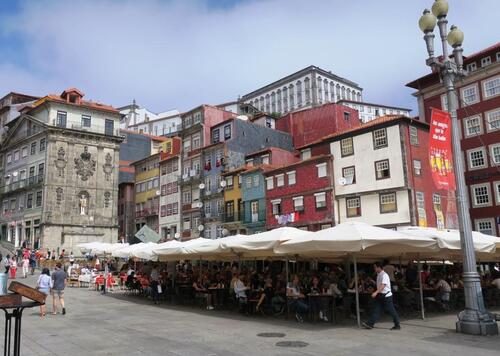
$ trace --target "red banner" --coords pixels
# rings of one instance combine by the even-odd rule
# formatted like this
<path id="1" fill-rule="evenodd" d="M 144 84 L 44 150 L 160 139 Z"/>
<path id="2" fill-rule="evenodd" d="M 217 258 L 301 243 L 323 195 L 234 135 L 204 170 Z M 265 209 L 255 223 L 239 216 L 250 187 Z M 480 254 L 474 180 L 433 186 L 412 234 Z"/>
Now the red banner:
<path id="1" fill-rule="evenodd" d="M 429 157 L 433 180 L 437 189 L 455 190 L 455 176 L 453 170 L 453 162 L 451 136 L 451 119 L 449 113 L 444 111 L 432 108 L 431 115 L 431 119 L 429 145 Z"/>

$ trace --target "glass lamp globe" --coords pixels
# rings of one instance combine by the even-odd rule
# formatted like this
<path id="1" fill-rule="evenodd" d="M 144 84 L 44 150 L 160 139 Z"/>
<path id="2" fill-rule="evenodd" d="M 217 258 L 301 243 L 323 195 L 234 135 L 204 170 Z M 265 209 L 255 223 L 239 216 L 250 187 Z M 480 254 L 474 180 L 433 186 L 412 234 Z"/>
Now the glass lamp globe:
<path id="1" fill-rule="evenodd" d="M 432 14 L 430 12 L 427 8 L 423 13 L 419 20 L 419 26 L 421 30 L 425 33 L 430 32 L 432 32 L 436 25 L 436 17 Z"/>
<path id="2" fill-rule="evenodd" d="M 437 17 L 443 17 L 447 15 L 449 7 L 447 0 L 435 0 L 435 1 L 432 7 L 432 13 Z"/>
<path id="3" fill-rule="evenodd" d="M 457 26 L 453 25 L 448 35 L 447 40 L 450 46 L 454 47 L 461 46 L 463 42 L 464 38 L 464 34 Z"/>

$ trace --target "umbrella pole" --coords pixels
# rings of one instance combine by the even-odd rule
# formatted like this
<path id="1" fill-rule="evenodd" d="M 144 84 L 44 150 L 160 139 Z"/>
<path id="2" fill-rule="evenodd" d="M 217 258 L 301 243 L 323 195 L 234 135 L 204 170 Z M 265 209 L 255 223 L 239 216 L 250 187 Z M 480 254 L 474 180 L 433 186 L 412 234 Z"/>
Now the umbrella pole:
<path id="1" fill-rule="evenodd" d="M 418 262 L 418 274 L 419 286 L 419 290 L 421 309 L 421 314 L 422 320 L 425 320 L 424 300 L 423 291 L 422 281 L 421 268 L 421 262 L 419 257 L 417 254 Z"/>
<path id="2" fill-rule="evenodd" d="M 289 273 L 288 260 L 287 258 L 285 262 L 286 266 L 285 264 L 286 274 L 286 284 L 288 287 L 289 279 Z"/>
<path id="3" fill-rule="evenodd" d="M 354 272 L 355 284 L 355 289 L 356 309 L 356 314 L 357 322 L 359 329 L 361 326 L 360 316 L 359 297 L 358 279 L 357 264 L 356 257 L 357 256 L 353 255 Z"/>

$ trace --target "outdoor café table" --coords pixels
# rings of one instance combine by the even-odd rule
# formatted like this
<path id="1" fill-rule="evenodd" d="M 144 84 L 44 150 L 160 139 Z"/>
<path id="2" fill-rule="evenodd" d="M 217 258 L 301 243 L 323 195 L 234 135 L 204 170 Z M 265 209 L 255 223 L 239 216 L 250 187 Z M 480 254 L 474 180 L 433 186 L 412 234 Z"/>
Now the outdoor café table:
<path id="1" fill-rule="evenodd" d="M 212 302 L 214 306 L 221 307 L 223 306 L 225 288 L 212 287 L 208 287 L 208 292 L 211 293 Z"/>
<path id="2" fill-rule="evenodd" d="M 4 356 L 7 356 L 11 354 L 11 345 L 13 345 L 13 356 L 20 356 L 21 326 L 22 313 L 25 308 L 31 308 L 42 305 L 41 303 L 37 302 L 29 301 L 31 302 L 22 302 L 21 304 L 11 305 L 2 305 L 0 308 L 4 311 L 5 315 L 4 346 Z M 13 343 L 11 343 L 12 318 L 14 318 L 14 339 Z"/>
<path id="3" fill-rule="evenodd" d="M 333 294 L 321 293 L 322 294 L 309 293 L 307 296 L 309 300 L 309 306 L 311 309 L 311 301 L 314 299 L 323 299 L 328 301 L 328 305 L 330 306 L 331 304 L 331 319 L 330 321 L 332 324 L 336 322 L 336 315 L 335 311 L 336 305 L 336 299 Z M 312 320 L 314 321 L 314 314 Z"/>

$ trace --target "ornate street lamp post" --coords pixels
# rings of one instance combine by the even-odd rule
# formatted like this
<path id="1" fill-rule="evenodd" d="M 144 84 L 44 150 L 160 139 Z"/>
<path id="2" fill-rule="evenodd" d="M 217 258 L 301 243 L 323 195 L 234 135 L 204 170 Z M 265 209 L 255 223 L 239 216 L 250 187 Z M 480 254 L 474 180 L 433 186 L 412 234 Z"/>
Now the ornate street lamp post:
<path id="1" fill-rule="evenodd" d="M 451 26 L 451 31 L 447 35 L 447 24 L 448 2 L 444 0 L 436 0 L 432 7 L 432 13 L 426 9 L 419 21 L 419 27 L 423 32 L 429 57 L 426 61 L 427 65 L 431 67 L 433 72 L 439 73 L 446 90 L 448 105 L 448 111 L 451 117 L 452 131 L 452 140 L 454 167 L 456 182 L 456 197 L 461 243 L 463 255 L 463 269 L 465 304 L 465 309 L 458 314 L 458 320 L 456 324 L 456 330 L 465 334 L 484 335 L 498 335 L 498 328 L 495 320 L 495 316 L 487 311 L 484 304 L 480 279 L 477 268 L 472 236 L 472 231 L 466 187 L 465 183 L 464 166 L 461 149 L 459 128 L 456 111 L 458 106 L 455 82 L 465 77 L 466 73 L 463 68 L 462 44 L 464 35 L 456 26 Z M 434 56 L 434 29 L 437 23 L 442 43 L 442 59 Z M 453 60 L 449 58 L 447 41 L 453 48 Z"/>

